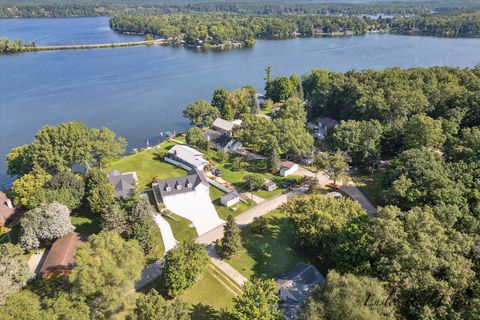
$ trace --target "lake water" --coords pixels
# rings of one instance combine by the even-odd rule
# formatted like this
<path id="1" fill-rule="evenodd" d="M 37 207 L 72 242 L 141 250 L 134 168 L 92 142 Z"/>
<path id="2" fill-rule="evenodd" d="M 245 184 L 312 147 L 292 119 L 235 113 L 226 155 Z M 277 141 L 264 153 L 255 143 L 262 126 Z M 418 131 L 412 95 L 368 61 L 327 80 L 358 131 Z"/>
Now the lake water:
<path id="1" fill-rule="evenodd" d="M 246 85 L 252 85 L 263 91 L 264 68 L 270 65 L 274 76 L 295 73 L 303 74 L 315 67 L 337 71 L 358 70 L 369 68 L 378 69 L 395 66 L 404 67 L 425 67 L 437 65 L 472 67 L 480 62 L 480 39 L 457 39 L 388 35 L 367 35 L 363 36 L 328 38 L 299 38 L 288 40 L 262 40 L 257 42 L 254 48 L 217 52 L 198 52 L 190 49 L 161 46 L 65 51 L 37 52 L 0 56 L 0 156 L 3 160 L 5 155 L 12 147 L 31 142 L 34 134 L 45 124 L 55 124 L 66 121 L 79 120 L 92 127 L 107 126 L 129 141 L 129 149 L 145 145 L 148 138 L 152 145 L 161 132 L 185 130 L 190 124 L 182 116 L 182 110 L 188 103 L 197 99 L 210 100 L 213 90 L 220 87 L 231 89 Z M 88 18 L 0 20 L 0 37 L 33 41 L 40 45 L 116 42 L 139 39 L 139 37 L 116 34 L 109 29 L 107 17 Z M 5 163 L 0 161 L 0 184 L 8 184 L 12 181 L 5 173 Z"/>

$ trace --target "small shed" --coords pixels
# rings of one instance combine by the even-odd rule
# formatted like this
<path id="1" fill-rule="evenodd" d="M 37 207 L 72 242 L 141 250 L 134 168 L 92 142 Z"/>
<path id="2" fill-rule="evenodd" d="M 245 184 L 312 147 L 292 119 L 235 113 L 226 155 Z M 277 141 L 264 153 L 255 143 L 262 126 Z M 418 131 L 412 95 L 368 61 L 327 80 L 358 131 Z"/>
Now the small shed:
<path id="1" fill-rule="evenodd" d="M 291 161 L 285 161 L 281 163 L 280 176 L 285 177 L 292 174 L 299 170 L 299 165 Z"/>
<path id="2" fill-rule="evenodd" d="M 238 193 L 234 192 L 230 192 L 222 196 L 220 199 L 221 204 L 227 207 L 228 207 L 232 206 L 240 201 L 240 197 L 239 197 Z"/>
<path id="3" fill-rule="evenodd" d="M 265 181 L 264 185 L 264 189 L 267 191 L 272 191 L 278 188 L 277 184 L 271 180 L 266 180 L 268 181 Z"/>

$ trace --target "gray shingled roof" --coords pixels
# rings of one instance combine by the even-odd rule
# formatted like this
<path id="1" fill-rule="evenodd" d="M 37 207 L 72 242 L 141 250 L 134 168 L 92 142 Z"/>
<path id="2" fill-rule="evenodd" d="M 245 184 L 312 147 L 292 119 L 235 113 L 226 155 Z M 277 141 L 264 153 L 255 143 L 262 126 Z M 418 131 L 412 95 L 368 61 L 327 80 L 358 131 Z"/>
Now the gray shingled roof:
<path id="1" fill-rule="evenodd" d="M 193 190 L 200 184 L 204 184 L 209 186 L 208 181 L 205 176 L 199 169 L 193 169 L 187 173 L 189 174 L 184 176 L 161 180 L 155 182 L 152 185 L 153 190 L 162 198 L 166 196 L 178 194 L 188 192 Z"/>
<path id="2" fill-rule="evenodd" d="M 134 186 L 137 178 L 135 172 L 122 173 L 117 170 L 113 170 L 106 175 L 108 179 L 115 189 L 115 197 L 123 197 L 125 198 L 129 196 L 130 191 Z"/>
<path id="3" fill-rule="evenodd" d="M 239 197 L 238 193 L 236 192 L 231 192 L 226 194 L 221 197 L 221 201 L 229 201 Z"/>

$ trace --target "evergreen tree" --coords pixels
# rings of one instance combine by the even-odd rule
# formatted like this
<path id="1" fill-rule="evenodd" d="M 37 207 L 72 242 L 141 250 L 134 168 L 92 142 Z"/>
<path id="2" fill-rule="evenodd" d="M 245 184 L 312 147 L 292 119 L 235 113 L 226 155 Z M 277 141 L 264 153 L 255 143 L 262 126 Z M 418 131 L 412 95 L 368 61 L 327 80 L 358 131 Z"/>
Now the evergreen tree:
<path id="1" fill-rule="evenodd" d="M 221 254 L 222 258 L 228 258 L 238 253 L 242 246 L 242 241 L 239 228 L 235 221 L 234 217 L 230 214 L 224 227 L 224 235 L 222 239 Z"/>
<path id="2" fill-rule="evenodd" d="M 272 173 L 278 173 L 281 167 L 281 161 L 276 148 L 274 147 L 272 150 L 268 160 L 268 170 Z"/>

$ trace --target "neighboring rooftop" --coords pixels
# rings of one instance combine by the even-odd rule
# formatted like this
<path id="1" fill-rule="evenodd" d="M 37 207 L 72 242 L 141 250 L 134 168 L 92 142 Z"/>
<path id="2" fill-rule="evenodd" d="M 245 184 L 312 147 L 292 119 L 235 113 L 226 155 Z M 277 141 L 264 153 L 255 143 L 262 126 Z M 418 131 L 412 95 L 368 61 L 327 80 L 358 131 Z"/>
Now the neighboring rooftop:
<path id="1" fill-rule="evenodd" d="M 204 174 L 200 170 L 196 169 L 192 169 L 186 176 L 177 177 L 173 178 L 155 181 L 152 185 L 153 191 L 159 193 L 162 199 L 166 196 L 178 194 L 193 191 L 198 185 L 203 183 L 207 186 L 210 186 Z"/>
<path id="2" fill-rule="evenodd" d="M 225 120 L 221 118 L 216 118 L 212 125 L 214 128 L 218 128 L 225 131 L 232 131 L 232 130 L 235 125 L 233 122 Z"/>
<path id="3" fill-rule="evenodd" d="M 230 192 L 226 194 L 221 197 L 221 201 L 223 201 L 227 202 L 231 200 L 235 199 L 239 197 L 239 194 L 237 192 L 231 191 L 233 192 Z"/>
<path id="4" fill-rule="evenodd" d="M 0 226 L 4 226 L 9 224 L 12 221 L 20 214 L 20 210 L 12 204 L 11 200 L 9 199 L 5 193 L 1 192 L 0 193 Z"/>
<path id="5" fill-rule="evenodd" d="M 177 144 L 171 148 L 168 152 L 168 154 L 172 155 L 178 158 L 194 167 L 199 167 L 209 162 L 204 158 L 202 153 L 197 150 L 186 145 L 181 144 Z"/>
<path id="6" fill-rule="evenodd" d="M 108 180 L 111 182 L 115 189 L 115 196 L 118 197 L 129 198 L 130 190 L 134 188 L 135 183 L 138 179 L 136 173 L 137 172 L 131 172 L 123 173 L 117 170 L 111 170 L 107 175 Z"/>
<path id="7" fill-rule="evenodd" d="M 324 279 L 320 272 L 312 265 L 303 263 L 299 263 L 275 280 L 280 289 L 281 298 L 288 303 L 299 303 L 308 297 L 314 289 L 316 285 L 323 283 Z"/>
<path id="8" fill-rule="evenodd" d="M 297 165 L 297 164 L 291 161 L 283 161 L 285 162 L 281 162 L 281 167 L 284 168 L 290 169 L 291 168 Z"/>
<path id="9" fill-rule="evenodd" d="M 338 125 L 339 123 L 340 122 L 336 120 L 329 117 L 323 117 L 318 119 L 318 123 L 322 125 L 327 128 L 332 128 Z"/>
<path id="10" fill-rule="evenodd" d="M 79 233 L 72 232 L 55 241 L 49 250 L 46 258 L 40 270 L 40 274 L 53 273 L 57 272 L 59 270 L 71 269 L 75 263 L 74 255 L 76 248 L 85 240 Z"/>

